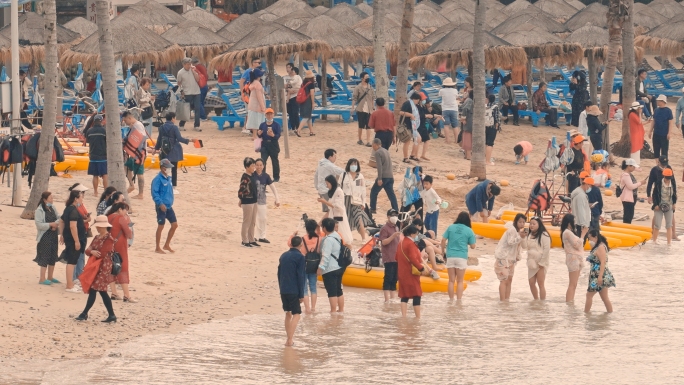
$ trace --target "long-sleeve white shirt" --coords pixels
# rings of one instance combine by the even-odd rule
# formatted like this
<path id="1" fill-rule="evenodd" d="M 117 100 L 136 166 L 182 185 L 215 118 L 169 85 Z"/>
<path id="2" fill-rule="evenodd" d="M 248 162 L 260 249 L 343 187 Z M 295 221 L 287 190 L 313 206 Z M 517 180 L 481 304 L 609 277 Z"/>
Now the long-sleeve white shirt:
<path id="1" fill-rule="evenodd" d="M 589 227 L 591 219 L 591 210 L 586 192 L 580 187 L 577 187 L 571 194 L 571 211 L 575 218 L 575 225 L 582 227 Z"/>
<path id="2" fill-rule="evenodd" d="M 420 191 L 420 194 L 426 209 L 426 213 L 431 213 L 440 210 L 441 199 L 433 188 L 429 188 L 431 189 Z"/>

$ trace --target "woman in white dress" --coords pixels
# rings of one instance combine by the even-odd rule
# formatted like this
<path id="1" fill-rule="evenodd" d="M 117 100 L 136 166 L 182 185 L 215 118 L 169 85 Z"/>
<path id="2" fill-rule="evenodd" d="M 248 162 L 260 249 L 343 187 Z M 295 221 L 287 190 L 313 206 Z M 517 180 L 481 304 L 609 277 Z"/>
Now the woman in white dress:
<path id="1" fill-rule="evenodd" d="M 349 224 L 344 201 L 344 193 L 338 185 L 338 183 L 334 175 L 330 175 L 325 178 L 326 185 L 328 188 L 328 200 L 321 198 L 318 199 L 319 202 L 330 207 L 330 214 L 337 223 L 338 227 L 337 232 L 342 238 L 344 244 L 351 245 L 353 240 L 353 236 Z"/>
<path id="2" fill-rule="evenodd" d="M 522 214 L 517 214 L 513 223 L 506 223 L 507 230 L 499 241 L 495 253 L 495 263 L 494 270 L 500 282 L 499 288 L 500 300 L 502 301 L 510 299 L 511 287 L 516 264 L 521 258 L 521 242 L 526 235 L 525 226 L 526 217 Z"/>
<path id="3" fill-rule="evenodd" d="M 540 218 L 532 217 L 529 223 L 529 234 L 523 239 L 522 243 L 523 249 L 527 250 L 527 256 L 528 278 L 531 292 L 535 300 L 537 299 L 546 300 L 545 279 L 546 273 L 549 266 L 549 257 L 551 242 L 550 236 Z"/>
<path id="4" fill-rule="evenodd" d="M 361 236 L 364 243 L 367 238 L 366 227 L 372 224 L 371 220 L 364 211 L 366 204 L 366 185 L 364 177 L 361 173 L 360 165 L 357 159 L 351 158 L 348 162 L 341 180 L 340 185 L 344 193 L 345 205 L 347 216 L 351 231 L 357 230 Z"/>

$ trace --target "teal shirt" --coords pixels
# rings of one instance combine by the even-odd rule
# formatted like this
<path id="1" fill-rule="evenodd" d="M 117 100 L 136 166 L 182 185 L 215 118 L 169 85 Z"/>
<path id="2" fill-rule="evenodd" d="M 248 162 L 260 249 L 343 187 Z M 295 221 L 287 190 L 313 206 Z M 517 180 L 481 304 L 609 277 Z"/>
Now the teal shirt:
<path id="1" fill-rule="evenodd" d="M 447 228 L 442 237 L 448 241 L 446 251 L 446 258 L 461 258 L 468 259 L 468 251 L 469 245 L 474 245 L 476 242 L 475 235 L 472 229 L 462 224 L 452 224 Z"/>

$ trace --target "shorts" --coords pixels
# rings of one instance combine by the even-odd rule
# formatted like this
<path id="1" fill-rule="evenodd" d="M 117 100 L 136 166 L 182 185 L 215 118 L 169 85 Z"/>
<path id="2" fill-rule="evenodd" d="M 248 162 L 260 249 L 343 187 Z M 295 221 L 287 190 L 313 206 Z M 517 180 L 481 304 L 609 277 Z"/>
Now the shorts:
<path id="1" fill-rule="evenodd" d="M 169 223 L 173 224 L 177 222 L 177 221 L 174 210 L 170 207 L 167 207 L 166 212 L 162 211 L 157 205 L 156 209 L 157 217 L 157 221 L 158 225 L 164 225 L 166 220 L 168 219 Z"/>
<path id="2" fill-rule="evenodd" d="M 340 269 L 329 272 L 322 275 L 323 282 L 329 298 L 331 298 L 343 296 L 342 281 L 342 277 L 344 273 L 344 269 L 340 267 Z"/>
<path id="3" fill-rule="evenodd" d="M 144 173 L 144 164 L 137 164 L 135 163 L 135 159 L 133 157 L 129 157 L 126 161 L 125 163 L 125 167 L 131 170 L 132 170 L 135 175 L 143 175 Z"/>
<path id="4" fill-rule="evenodd" d="M 467 258 L 455 257 L 447 257 L 446 260 L 446 267 L 449 268 L 463 269 L 463 270 L 467 268 Z"/>
<path id="5" fill-rule="evenodd" d="M 75 249 L 75 242 L 65 242 L 66 247 L 65 248 L 60 255 L 59 260 L 66 262 L 66 264 L 71 265 L 77 265 L 78 262 L 83 250 L 85 250 L 85 246 L 82 242 L 80 251 Z"/>
<path id="6" fill-rule="evenodd" d="M 304 297 L 309 296 L 309 292 L 313 295 L 317 295 L 317 274 L 315 273 L 313 274 L 306 274 L 306 280 L 305 284 Z"/>
<path id="7" fill-rule="evenodd" d="M 458 113 L 457 111 L 447 110 L 443 110 L 442 115 L 444 119 L 444 122 L 445 126 L 450 126 L 455 129 L 456 128 L 460 125 L 460 123 L 458 119 Z"/>
<path id="8" fill-rule="evenodd" d="M 420 128 L 417 130 L 422 142 L 424 143 L 430 140 L 431 138 L 426 128 Z"/>
<path id="9" fill-rule="evenodd" d="M 490 126 L 485 128 L 486 132 L 485 133 L 485 138 L 486 146 L 488 146 L 493 147 L 497 134 L 497 130 L 494 126 Z"/>
<path id="10" fill-rule="evenodd" d="M 319 194 L 320 198 L 325 199 L 327 202 L 330 198 L 327 193 L 325 194 Z M 327 212 L 329 211 L 329 207 L 326 204 L 322 203 L 322 210 L 323 212 Z"/>
<path id="11" fill-rule="evenodd" d="M 358 122 L 358 128 L 363 129 L 369 129 L 368 124 L 370 119 L 370 115 L 369 113 L 356 111 L 357 118 Z"/>
<path id="12" fill-rule="evenodd" d="M 89 163 L 87 175 L 99 176 L 103 176 L 107 175 L 107 162 L 106 160 L 102 161 L 95 161 L 91 160 Z"/>
<path id="13" fill-rule="evenodd" d="M 301 309 L 301 305 L 297 294 L 281 294 L 282 307 L 285 312 L 289 312 L 293 315 L 300 314 L 302 313 Z"/>
<path id="14" fill-rule="evenodd" d="M 505 260 L 496 259 L 494 269 L 498 279 L 501 281 L 504 281 L 508 279 L 513 277 L 515 268 L 515 263 Z M 466 262 L 467 264 L 467 259 Z"/>

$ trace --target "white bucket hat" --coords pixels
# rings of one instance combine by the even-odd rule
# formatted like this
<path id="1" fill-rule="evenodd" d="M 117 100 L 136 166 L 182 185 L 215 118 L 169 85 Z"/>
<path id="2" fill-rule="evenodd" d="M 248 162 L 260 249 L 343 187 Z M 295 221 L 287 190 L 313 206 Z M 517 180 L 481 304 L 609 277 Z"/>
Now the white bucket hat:
<path id="1" fill-rule="evenodd" d="M 93 224 L 94 227 L 103 227 L 108 228 L 113 226 L 109 223 L 108 218 L 106 215 L 100 215 L 95 218 L 95 220 Z"/>
<path id="2" fill-rule="evenodd" d="M 625 160 L 625 164 L 628 166 L 633 166 L 638 168 L 639 166 L 640 165 L 636 162 L 637 161 L 631 158 L 629 158 Z"/>
<path id="3" fill-rule="evenodd" d="M 446 77 L 442 83 L 443 86 L 455 86 L 456 84 L 456 83 L 451 77 Z"/>
<path id="4" fill-rule="evenodd" d="M 667 98 L 666 96 L 661 94 L 661 95 L 658 96 L 656 100 L 659 101 L 667 102 Z"/>
<path id="5" fill-rule="evenodd" d="M 72 191 L 76 191 L 81 192 L 88 191 L 89 189 L 83 185 L 81 184 L 79 184 L 73 188 L 72 187 Z"/>
<path id="6" fill-rule="evenodd" d="M 632 103 L 630 109 L 632 110 L 636 110 L 642 107 L 642 105 L 638 102 L 636 101 Z"/>

